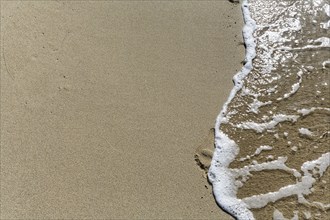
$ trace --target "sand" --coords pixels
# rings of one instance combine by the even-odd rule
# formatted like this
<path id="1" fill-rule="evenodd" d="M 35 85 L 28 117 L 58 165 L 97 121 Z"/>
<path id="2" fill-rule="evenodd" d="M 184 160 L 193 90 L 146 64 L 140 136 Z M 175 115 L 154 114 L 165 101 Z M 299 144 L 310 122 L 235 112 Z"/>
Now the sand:
<path id="1" fill-rule="evenodd" d="M 216 205 L 209 185 L 194 160 L 195 149 L 203 145 L 212 149 L 213 145 L 207 141 L 215 119 L 232 87 L 231 78 L 240 67 L 244 56 L 244 47 L 240 45 L 242 22 L 240 6 L 224 1 L 57 1 L 1 1 L 1 212 L 1 219 L 202 219 L 232 219 Z"/>

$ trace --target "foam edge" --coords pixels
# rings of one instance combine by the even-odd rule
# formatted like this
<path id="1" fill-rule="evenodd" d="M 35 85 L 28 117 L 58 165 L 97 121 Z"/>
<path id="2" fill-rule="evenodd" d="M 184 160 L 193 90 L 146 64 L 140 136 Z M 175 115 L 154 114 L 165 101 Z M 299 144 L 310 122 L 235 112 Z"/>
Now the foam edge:
<path id="1" fill-rule="evenodd" d="M 232 140 L 224 133 L 220 129 L 221 124 L 226 122 L 227 110 L 228 106 L 235 96 L 243 87 L 243 81 L 245 78 L 251 71 L 253 67 L 252 62 L 256 54 L 256 45 L 254 37 L 253 39 L 253 34 L 256 28 L 256 23 L 250 15 L 248 0 L 243 0 L 242 5 L 243 18 L 245 24 L 243 28 L 243 37 L 246 49 L 245 54 L 245 64 L 241 70 L 233 76 L 234 86 L 227 100 L 223 106 L 219 115 L 217 116 L 215 126 L 215 149 L 208 174 L 208 178 L 213 186 L 213 191 L 216 201 L 219 206 L 230 214 L 238 219 L 250 220 L 254 219 L 252 212 L 248 208 L 247 204 L 236 197 L 237 188 L 234 184 L 235 180 L 234 176 L 228 168 L 229 164 L 234 160 L 238 153 L 239 149 L 236 143 Z"/>

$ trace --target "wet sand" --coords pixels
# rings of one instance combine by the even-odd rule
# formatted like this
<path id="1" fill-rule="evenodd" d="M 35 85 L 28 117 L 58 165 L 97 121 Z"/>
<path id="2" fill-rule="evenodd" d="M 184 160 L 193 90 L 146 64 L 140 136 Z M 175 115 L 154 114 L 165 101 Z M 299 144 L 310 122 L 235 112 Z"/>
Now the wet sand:
<path id="1" fill-rule="evenodd" d="M 241 66 L 245 50 L 239 43 L 241 39 L 242 19 L 240 6 L 226 1 L 138 2 L 72 1 L 68 2 L 32 1 L 1 1 L 1 211 L 1 219 L 151 219 L 232 219 L 216 205 L 209 185 L 194 160 L 194 154 L 197 147 L 211 144 L 205 141 L 219 111 L 232 87 L 232 76 Z"/>
<path id="2" fill-rule="evenodd" d="M 228 120 L 224 120 L 220 127 L 221 131 L 237 146 L 237 154 L 226 171 L 232 174 L 233 183 L 237 197 L 246 204 L 253 214 L 255 219 L 313 219 L 322 220 L 329 219 L 330 213 L 330 184 L 329 180 L 330 174 L 329 164 L 330 158 L 329 148 L 330 144 L 329 133 L 330 118 L 329 61 L 329 47 L 328 28 L 324 25 L 329 19 L 328 1 L 274 1 L 252 0 L 248 2 L 251 15 L 257 25 L 253 36 L 256 43 L 256 55 L 253 60 L 253 67 L 251 71 L 244 79 L 242 89 L 237 93 L 228 106 L 226 114 Z M 226 167 L 217 161 L 216 165 Z M 248 216 L 241 219 L 250 219 Z M 218 161 L 224 160 L 218 157 Z"/>

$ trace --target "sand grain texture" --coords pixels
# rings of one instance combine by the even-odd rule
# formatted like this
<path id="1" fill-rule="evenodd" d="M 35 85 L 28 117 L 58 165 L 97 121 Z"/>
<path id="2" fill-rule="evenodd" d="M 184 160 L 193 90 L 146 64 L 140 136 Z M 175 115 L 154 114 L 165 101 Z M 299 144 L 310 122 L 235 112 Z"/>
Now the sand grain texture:
<path id="1" fill-rule="evenodd" d="M 201 2 L 197 1 L 141 1 L 125 2 L 115 1 L 1 1 L 1 219 L 102 219 L 181 219 L 231 219 L 217 207 L 203 174 L 194 163 L 194 151 L 206 137 L 216 117 L 232 86 L 231 77 L 239 69 L 244 56 L 244 48 L 237 45 L 241 39 L 242 20 L 239 6 L 226 1 Z"/>

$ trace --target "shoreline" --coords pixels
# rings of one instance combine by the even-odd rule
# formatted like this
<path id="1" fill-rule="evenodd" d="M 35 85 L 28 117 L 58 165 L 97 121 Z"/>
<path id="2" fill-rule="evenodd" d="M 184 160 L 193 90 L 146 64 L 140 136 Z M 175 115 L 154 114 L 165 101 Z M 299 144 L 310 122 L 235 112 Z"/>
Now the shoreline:
<path id="1" fill-rule="evenodd" d="M 234 140 L 230 139 L 220 128 L 221 124 L 227 122 L 229 117 L 228 107 L 237 94 L 243 87 L 245 78 L 247 77 L 253 68 L 253 60 L 256 55 L 256 45 L 253 33 L 256 28 L 256 23 L 250 14 L 248 0 L 244 0 L 241 4 L 242 12 L 244 20 L 243 34 L 244 42 L 246 46 L 245 55 L 245 63 L 239 72 L 237 72 L 233 78 L 234 82 L 234 85 L 221 111 L 217 117 L 215 125 L 215 150 L 208 175 L 209 179 L 212 184 L 215 197 L 217 202 L 220 206 L 238 219 L 254 219 L 253 215 L 244 202 L 236 197 L 238 187 L 234 185 L 232 174 L 231 175 L 229 166 L 235 159 L 239 151 L 238 147 Z"/>
<path id="2" fill-rule="evenodd" d="M 304 6 L 303 13 L 300 7 L 303 1 L 298 1 L 291 4 L 285 1 L 278 1 L 276 4 L 260 0 L 251 2 L 243 1 L 243 13 L 247 25 L 243 29 L 244 38 L 246 42 L 247 54 L 246 63 L 242 71 L 235 75 L 236 85 L 218 117 L 216 128 L 220 128 L 216 134 L 216 147 L 209 174 L 218 203 L 239 219 L 282 219 L 286 218 L 323 219 L 328 216 L 329 205 L 326 200 L 329 196 L 329 182 L 329 153 L 327 135 L 329 131 L 329 100 L 327 95 L 329 91 L 328 80 L 328 68 L 323 64 L 327 62 L 328 56 L 323 47 L 329 47 L 329 41 L 325 33 L 328 28 L 325 24 L 329 6 L 326 1 L 312 2 Z M 319 42 L 315 46 L 312 42 Z M 298 63 L 303 65 L 294 65 Z"/>

